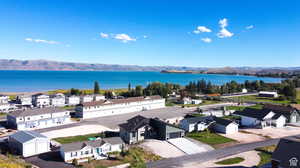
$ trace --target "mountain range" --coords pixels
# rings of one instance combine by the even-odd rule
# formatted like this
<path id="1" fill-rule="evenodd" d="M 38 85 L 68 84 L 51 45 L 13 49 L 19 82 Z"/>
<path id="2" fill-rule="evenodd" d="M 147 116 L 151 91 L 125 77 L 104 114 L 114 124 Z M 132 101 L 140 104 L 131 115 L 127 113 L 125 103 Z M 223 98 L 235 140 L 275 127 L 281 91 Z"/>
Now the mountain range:
<path id="1" fill-rule="evenodd" d="M 92 64 L 84 63 L 64 62 L 45 60 L 27 60 L 5 59 L 0 59 L 0 70 L 41 70 L 64 71 L 163 71 L 169 73 L 176 72 L 174 71 L 181 72 L 199 72 L 203 73 L 238 74 L 256 74 L 279 73 L 288 73 L 296 71 L 300 71 L 300 67 L 267 67 L 269 68 L 263 67 L 231 67 L 213 68 L 197 67 L 175 66 L 149 66 L 129 65 L 107 64 Z"/>

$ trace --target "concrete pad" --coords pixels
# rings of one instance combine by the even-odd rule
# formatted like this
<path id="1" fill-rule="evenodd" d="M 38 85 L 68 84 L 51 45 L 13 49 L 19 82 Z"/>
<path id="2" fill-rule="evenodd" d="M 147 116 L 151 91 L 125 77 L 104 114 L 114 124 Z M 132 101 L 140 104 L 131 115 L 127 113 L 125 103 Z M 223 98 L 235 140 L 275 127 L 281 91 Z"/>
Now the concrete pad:
<path id="1" fill-rule="evenodd" d="M 52 139 L 52 138 L 65 137 L 72 136 L 83 135 L 87 134 L 98 133 L 106 131 L 115 131 L 113 130 L 108 128 L 100 125 L 80 125 L 82 126 L 77 126 L 68 128 L 60 129 L 47 132 L 43 132 L 42 134 Z"/>
<path id="2" fill-rule="evenodd" d="M 164 158 L 178 157 L 181 156 L 185 155 L 185 153 L 181 151 L 174 146 L 167 142 L 168 141 L 162 141 L 153 139 L 149 140 L 151 139 L 147 140 L 146 139 L 143 143 L 139 144 L 140 147 Z"/>
<path id="3" fill-rule="evenodd" d="M 209 151 L 204 146 L 200 146 L 197 144 L 185 138 L 173 138 L 175 139 L 170 139 L 167 141 L 182 151 L 187 154 L 192 154 L 205 152 Z"/>

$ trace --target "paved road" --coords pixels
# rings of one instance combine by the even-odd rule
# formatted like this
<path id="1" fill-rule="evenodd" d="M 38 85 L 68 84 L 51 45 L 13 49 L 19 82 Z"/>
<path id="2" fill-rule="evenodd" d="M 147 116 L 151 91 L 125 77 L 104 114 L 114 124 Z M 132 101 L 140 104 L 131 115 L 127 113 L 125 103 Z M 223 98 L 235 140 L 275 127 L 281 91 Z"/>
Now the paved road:
<path id="1" fill-rule="evenodd" d="M 148 163 L 147 167 L 152 168 L 181 168 L 189 164 L 200 164 L 200 163 L 212 160 L 229 156 L 248 151 L 253 150 L 256 148 L 261 147 L 277 144 L 279 140 L 280 139 L 271 139 L 266 141 L 243 144 L 237 145 L 230 147 L 228 147 L 207 152 L 190 155 L 186 155 L 184 156 L 166 159 L 154 162 Z"/>

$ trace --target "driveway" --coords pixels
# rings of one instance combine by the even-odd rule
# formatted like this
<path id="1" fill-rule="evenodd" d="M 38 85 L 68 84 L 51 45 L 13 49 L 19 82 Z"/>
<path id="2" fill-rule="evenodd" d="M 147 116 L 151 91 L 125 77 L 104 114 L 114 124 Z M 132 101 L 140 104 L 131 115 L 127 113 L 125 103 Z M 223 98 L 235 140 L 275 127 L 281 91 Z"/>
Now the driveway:
<path id="1" fill-rule="evenodd" d="M 76 168 L 73 165 L 65 163 L 61 158 L 59 152 L 57 151 L 54 151 L 46 153 L 31 157 L 25 159 L 25 161 L 37 166 L 41 168 Z"/>
<path id="2" fill-rule="evenodd" d="M 153 139 L 149 139 L 147 140 L 146 140 L 142 143 L 139 146 L 151 152 L 164 158 L 169 158 L 181 156 L 185 155 L 186 154 L 171 144 L 166 141 L 162 141 Z"/>
<path id="3" fill-rule="evenodd" d="M 192 154 L 206 152 L 211 150 L 214 148 L 209 147 L 206 145 L 200 145 L 199 143 L 195 143 L 192 141 L 188 139 L 184 138 L 175 138 L 173 139 L 169 139 L 168 142 L 176 147 L 182 151 L 187 154 Z"/>

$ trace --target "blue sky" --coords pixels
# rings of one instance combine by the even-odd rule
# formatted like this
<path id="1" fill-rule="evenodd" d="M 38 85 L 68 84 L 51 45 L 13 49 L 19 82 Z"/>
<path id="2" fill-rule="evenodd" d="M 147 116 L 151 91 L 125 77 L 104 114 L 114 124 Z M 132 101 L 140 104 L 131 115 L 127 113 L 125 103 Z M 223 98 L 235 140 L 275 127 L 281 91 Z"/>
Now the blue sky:
<path id="1" fill-rule="evenodd" d="M 148 1 L 142 0 L 40 0 L 1 0 L 0 7 L 0 59 L 42 59 L 62 61 L 92 63 L 142 65 L 163 65 L 209 67 L 236 66 L 262 66 L 266 67 L 277 66 L 300 66 L 300 23 L 299 0 L 211 0 L 207 1 L 201 0 L 172 0 L 168 1 L 158 0 Z"/>

